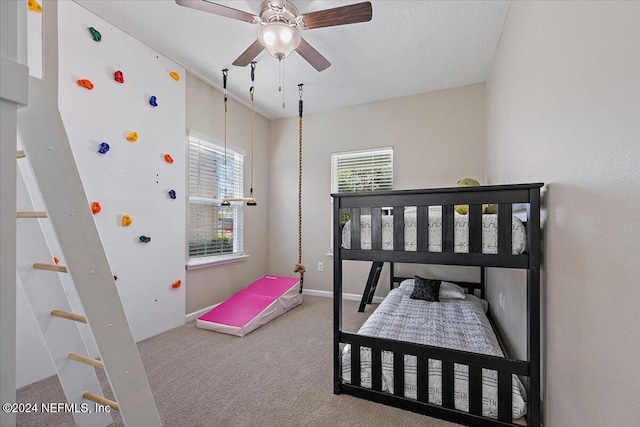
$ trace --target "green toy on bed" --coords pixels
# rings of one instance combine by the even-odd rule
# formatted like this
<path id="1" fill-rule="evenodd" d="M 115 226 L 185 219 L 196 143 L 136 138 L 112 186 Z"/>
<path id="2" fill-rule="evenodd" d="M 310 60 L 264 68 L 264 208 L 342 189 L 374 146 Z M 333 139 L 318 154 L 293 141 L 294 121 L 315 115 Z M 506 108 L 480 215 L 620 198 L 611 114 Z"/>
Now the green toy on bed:
<path id="1" fill-rule="evenodd" d="M 480 183 L 476 180 L 472 178 L 463 178 L 458 181 L 456 187 L 463 187 L 480 186 Z M 495 204 L 482 204 L 482 210 L 483 214 L 497 214 L 498 206 Z M 468 205 L 456 205 L 455 208 L 456 212 L 462 215 L 468 215 Z"/>

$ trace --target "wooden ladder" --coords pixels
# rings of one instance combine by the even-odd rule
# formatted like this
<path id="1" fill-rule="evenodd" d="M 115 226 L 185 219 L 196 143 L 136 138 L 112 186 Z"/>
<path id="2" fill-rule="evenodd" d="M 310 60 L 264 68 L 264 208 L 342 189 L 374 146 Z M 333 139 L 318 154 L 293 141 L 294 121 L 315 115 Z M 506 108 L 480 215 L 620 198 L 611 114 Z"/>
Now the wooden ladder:
<path id="1" fill-rule="evenodd" d="M 18 174 L 18 204 L 20 211 L 17 215 L 17 278 L 23 286 L 36 317 L 69 403 L 93 403 L 119 410 L 126 427 L 153 427 L 162 425 L 142 362 L 128 323 L 71 149 L 58 107 L 58 0 L 49 0 L 43 6 L 43 79 L 29 78 L 29 105 L 18 111 L 18 127 L 24 151 L 18 153 L 17 158 L 25 158 L 31 169 L 46 209 L 46 217 L 34 207 L 24 179 Z M 51 263 L 52 257 L 39 221 L 50 221 L 64 256 L 64 266 Z M 76 412 L 74 418 L 78 426 L 106 426 L 112 423 L 110 414 L 97 407 L 91 414 Z M 85 315 L 74 314 L 63 287 L 53 283 L 62 274 L 70 274 Z M 89 357 L 78 326 L 90 329 L 100 354 L 100 360 Z M 94 370 L 104 368 L 116 401 L 103 398 Z"/>

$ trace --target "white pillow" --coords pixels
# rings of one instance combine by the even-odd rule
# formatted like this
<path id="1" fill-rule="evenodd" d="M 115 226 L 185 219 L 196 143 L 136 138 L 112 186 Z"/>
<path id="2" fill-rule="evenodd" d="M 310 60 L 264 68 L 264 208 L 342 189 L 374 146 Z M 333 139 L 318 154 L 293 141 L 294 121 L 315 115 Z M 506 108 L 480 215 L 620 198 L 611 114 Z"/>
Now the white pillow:
<path id="1" fill-rule="evenodd" d="M 442 281 L 440 286 L 439 299 L 465 299 L 465 292 L 463 288 L 453 283 Z M 414 279 L 406 279 L 400 283 L 398 288 L 404 293 L 409 295 L 413 292 L 414 284 Z"/>

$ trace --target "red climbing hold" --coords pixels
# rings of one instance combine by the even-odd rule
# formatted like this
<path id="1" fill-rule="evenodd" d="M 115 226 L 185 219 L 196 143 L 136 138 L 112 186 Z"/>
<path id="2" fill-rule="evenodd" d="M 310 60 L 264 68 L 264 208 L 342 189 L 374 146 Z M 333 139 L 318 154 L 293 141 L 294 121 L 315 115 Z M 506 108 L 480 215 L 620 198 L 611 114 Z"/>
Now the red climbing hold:
<path id="1" fill-rule="evenodd" d="M 59 258 L 55 257 L 53 259 L 55 264 L 57 264 L 55 265 L 59 264 L 59 260 L 60 262 Z"/>
<path id="2" fill-rule="evenodd" d="M 178 281 L 173 282 L 172 287 L 174 289 L 176 289 L 180 287 L 181 285 L 181 280 L 176 280 Z"/>
<path id="3" fill-rule="evenodd" d="M 89 90 L 92 90 L 94 87 L 93 83 L 90 80 L 86 79 L 80 79 L 76 81 L 78 85 L 85 88 Z"/>
<path id="4" fill-rule="evenodd" d="M 99 202 L 93 202 L 91 206 L 92 213 L 95 215 L 101 211 L 101 206 Z"/>
<path id="5" fill-rule="evenodd" d="M 119 70 L 114 73 L 114 80 L 119 83 L 124 83 L 124 79 L 122 71 Z"/>
<path id="6" fill-rule="evenodd" d="M 174 161 L 170 154 L 165 154 L 164 158 L 166 162 L 172 164 Z"/>

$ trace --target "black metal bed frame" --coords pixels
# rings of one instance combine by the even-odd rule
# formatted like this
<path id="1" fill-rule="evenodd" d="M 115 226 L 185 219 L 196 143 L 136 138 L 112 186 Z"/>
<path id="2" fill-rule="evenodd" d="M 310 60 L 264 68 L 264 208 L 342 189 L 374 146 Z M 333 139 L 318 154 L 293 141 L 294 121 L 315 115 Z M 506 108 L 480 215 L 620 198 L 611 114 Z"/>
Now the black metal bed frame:
<path id="1" fill-rule="evenodd" d="M 473 426 L 515 426 L 512 417 L 512 374 L 526 378 L 527 398 L 527 426 L 541 426 L 540 389 L 540 193 L 542 183 L 524 184 L 357 193 L 332 194 L 334 206 L 334 394 L 343 393 L 435 417 Z M 384 262 L 514 268 L 527 269 L 527 360 L 516 360 L 413 343 L 354 334 L 342 330 L 342 264 L 344 260 L 374 261 L 369 280 L 374 280 L 376 263 L 381 268 Z M 482 204 L 498 204 L 498 254 L 482 254 Z M 498 419 L 482 416 L 482 368 L 498 371 Z M 512 227 L 513 204 L 527 204 L 527 250 L 522 254 L 512 255 Z M 454 205 L 469 205 L 469 253 L 454 253 Z M 469 412 L 455 410 L 454 363 L 469 366 Z M 442 364 L 442 405 L 428 403 L 428 359 L 440 360 Z M 429 252 L 428 214 L 430 206 L 442 206 L 442 252 Z M 416 400 L 404 397 L 404 355 L 417 356 L 418 387 Z M 405 251 L 404 237 L 404 207 L 417 207 L 417 251 Z M 382 391 L 382 351 L 392 352 L 394 356 L 394 394 Z M 393 207 L 393 250 L 382 250 L 382 207 Z M 372 349 L 372 388 L 361 387 L 360 346 Z M 362 208 L 370 210 L 371 220 L 371 250 L 362 250 L 360 242 L 360 217 Z M 341 346 L 351 344 L 351 382 L 346 384 L 341 377 Z M 342 213 L 349 213 L 351 224 L 351 249 L 342 248 Z M 370 303 L 373 293 L 369 292 L 360 304 Z M 484 294 L 484 273 L 478 286 Z"/>

